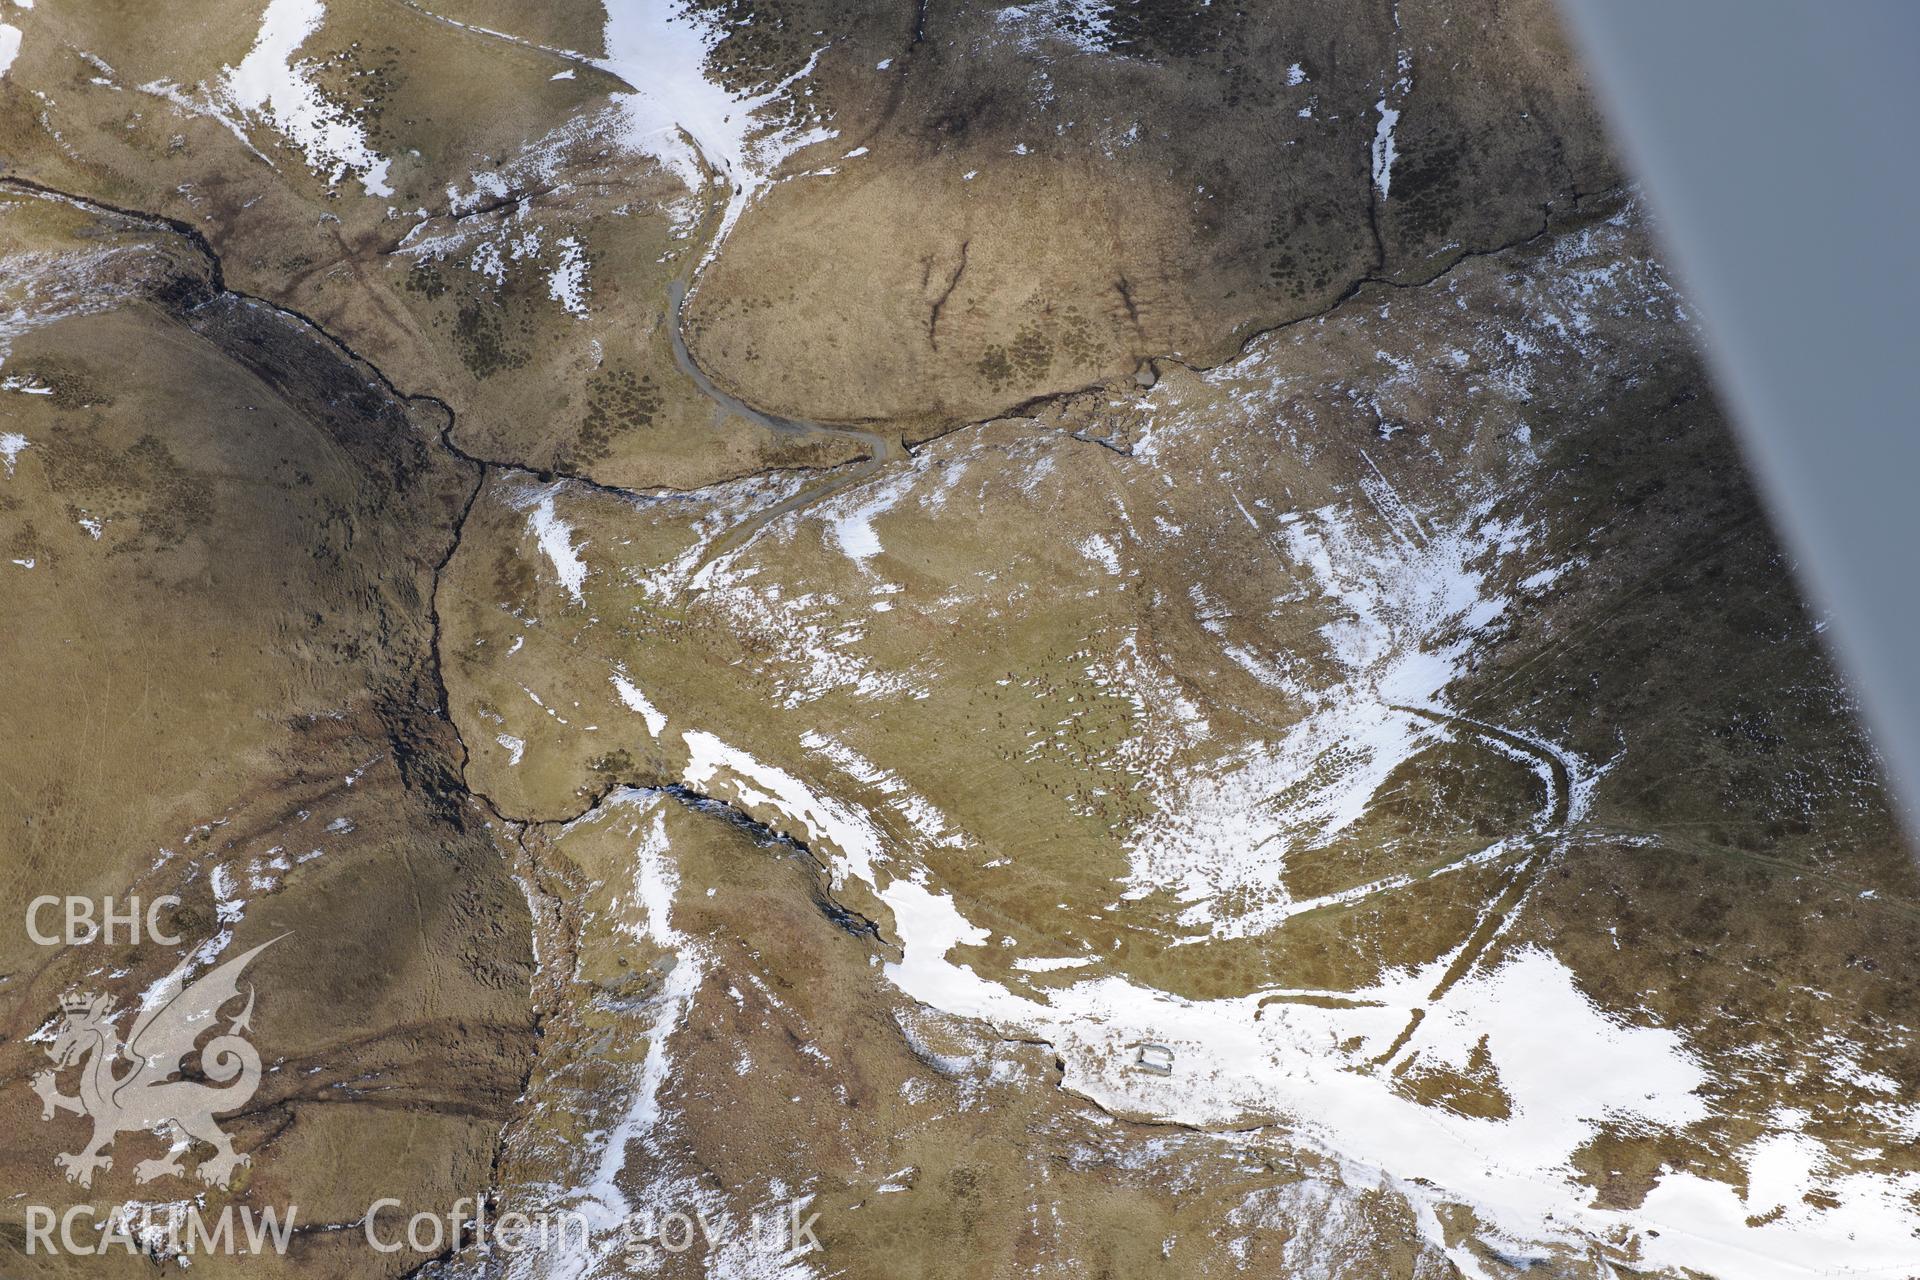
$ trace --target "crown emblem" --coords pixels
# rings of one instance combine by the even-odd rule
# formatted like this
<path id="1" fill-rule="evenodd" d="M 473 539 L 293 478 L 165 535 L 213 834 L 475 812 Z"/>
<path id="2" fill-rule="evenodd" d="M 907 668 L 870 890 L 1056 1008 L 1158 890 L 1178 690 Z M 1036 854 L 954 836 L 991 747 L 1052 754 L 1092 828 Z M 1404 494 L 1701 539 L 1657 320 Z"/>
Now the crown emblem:
<path id="1" fill-rule="evenodd" d="M 67 1012 L 85 1012 L 91 1008 L 93 1001 L 93 997 L 83 993 L 71 992 L 62 996 L 60 1000 L 61 1008 Z"/>

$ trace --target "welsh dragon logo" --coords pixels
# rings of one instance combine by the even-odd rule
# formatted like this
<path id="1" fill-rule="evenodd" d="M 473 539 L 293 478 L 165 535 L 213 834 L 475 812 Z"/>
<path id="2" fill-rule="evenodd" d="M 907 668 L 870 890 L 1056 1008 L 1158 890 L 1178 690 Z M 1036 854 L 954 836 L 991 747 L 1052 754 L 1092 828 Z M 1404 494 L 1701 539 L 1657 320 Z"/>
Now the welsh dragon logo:
<path id="1" fill-rule="evenodd" d="M 93 1137 L 79 1153 L 59 1153 L 54 1160 L 70 1181 L 89 1188 L 96 1170 L 111 1169 L 112 1159 L 105 1152 L 119 1133 L 144 1130 L 170 1140 L 165 1156 L 142 1161 L 134 1168 L 137 1183 L 184 1173 L 181 1158 L 193 1139 L 213 1146 L 216 1154 L 199 1162 L 194 1174 L 209 1186 L 225 1186 L 239 1167 L 250 1163 L 212 1118 L 245 1106 L 260 1085 L 261 1057 L 241 1033 L 249 1031 L 255 996 L 249 984 L 245 1007 L 200 1049 L 199 1071 L 209 1082 L 178 1078 L 182 1063 L 209 1029 L 217 1031 L 221 1008 L 238 997 L 241 972 L 272 940 L 225 962 L 189 984 L 190 959 L 182 962 L 145 997 L 123 1045 L 115 1025 L 120 1015 L 109 996 L 63 996 L 60 1027 L 47 1050 L 56 1067 L 36 1073 L 31 1086 L 42 1100 L 44 1121 L 64 1110 L 93 1119 Z M 77 1097 L 58 1092 L 58 1072 L 80 1064 Z"/>

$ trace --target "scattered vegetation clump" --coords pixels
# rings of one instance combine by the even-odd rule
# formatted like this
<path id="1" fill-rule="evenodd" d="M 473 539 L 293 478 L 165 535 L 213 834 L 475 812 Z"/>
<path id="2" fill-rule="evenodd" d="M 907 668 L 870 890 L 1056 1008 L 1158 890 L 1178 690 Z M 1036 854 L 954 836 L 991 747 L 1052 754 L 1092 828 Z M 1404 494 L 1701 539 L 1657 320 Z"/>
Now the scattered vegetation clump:
<path id="1" fill-rule="evenodd" d="M 587 387 L 587 410 L 578 435 L 570 448 L 562 449 L 561 466 L 597 463 L 610 454 L 614 438 L 650 427 L 662 403 L 661 393 L 650 375 L 636 376 L 630 369 L 604 369 L 589 377 Z"/>
<path id="2" fill-rule="evenodd" d="M 462 361 L 475 376 L 484 379 L 502 371 L 523 368 L 528 362 L 528 354 L 508 336 L 497 298 L 469 297 L 459 308 L 454 323 L 454 336 Z"/>

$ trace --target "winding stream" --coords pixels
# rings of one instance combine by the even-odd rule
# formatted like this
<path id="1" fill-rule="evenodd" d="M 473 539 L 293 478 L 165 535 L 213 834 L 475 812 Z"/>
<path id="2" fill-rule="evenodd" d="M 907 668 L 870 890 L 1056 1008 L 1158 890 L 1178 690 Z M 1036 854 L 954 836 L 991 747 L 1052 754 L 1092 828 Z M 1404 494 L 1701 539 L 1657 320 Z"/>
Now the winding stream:
<path id="1" fill-rule="evenodd" d="M 677 278 L 670 287 L 670 335 L 675 364 L 708 399 L 727 412 L 783 435 L 802 437 L 835 437 L 857 441 L 869 451 L 865 459 L 826 471 L 818 483 L 761 510 L 712 541 L 692 569 L 683 591 L 698 592 L 701 573 L 713 562 L 745 545 L 772 521 L 807 508 L 877 474 L 888 463 L 907 459 L 907 450 L 900 439 L 860 427 L 831 425 L 766 413 L 717 386 L 692 357 L 684 338 L 683 317 L 686 284 Z"/>

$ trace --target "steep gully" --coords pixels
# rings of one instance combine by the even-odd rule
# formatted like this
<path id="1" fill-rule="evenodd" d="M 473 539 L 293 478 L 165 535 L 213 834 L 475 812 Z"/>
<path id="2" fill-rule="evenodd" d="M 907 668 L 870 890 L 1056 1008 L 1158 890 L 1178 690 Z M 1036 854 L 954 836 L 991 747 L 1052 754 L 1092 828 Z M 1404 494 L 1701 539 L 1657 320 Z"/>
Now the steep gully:
<path id="1" fill-rule="evenodd" d="M 490 469 L 547 480 L 557 477 L 585 488 L 627 498 L 644 495 L 580 475 L 531 467 L 518 461 L 477 456 L 454 442 L 455 410 L 437 397 L 403 393 L 379 366 L 353 349 L 316 319 L 293 308 L 227 286 L 219 254 L 198 226 L 164 215 L 126 208 L 13 175 L 3 175 L 0 188 L 60 201 L 178 233 L 204 257 L 213 289 L 282 314 L 370 375 L 398 403 L 430 408 L 440 420 L 439 441 L 448 453 L 476 470 L 445 549 L 434 565 L 429 611 L 432 653 L 427 655 L 438 713 L 451 729 L 459 758 L 453 762 L 458 791 L 498 824 L 537 870 L 536 844 L 527 838 L 537 829 L 575 821 L 597 811 L 619 787 L 609 786 L 576 813 L 555 817 L 505 814 L 490 795 L 474 789 L 467 780 L 468 748 L 452 710 L 442 668 L 442 634 L 437 595 L 446 568 L 458 550 Z M 761 411 L 715 383 L 694 358 L 685 341 L 682 315 L 689 284 L 676 280 L 670 291 L 672 350 L 677 365 L 696 387 L 723 410 L 780 433 L 854 439 L 868 451 L 868 458 L 825 470 L 823 481 L 756 513 L 707 550 L 702 565 L 745 546 L 763 527 L 862 482 L 911 453 L 902 441 L 857 424 L 836 424 L 794 419 Z M 1514 732 L 1421 708 L 1399 708 L 1402 712 L 1536 756 L 1551 779 L 1547 807 L 1530 838 L 1532 849 L 1514 868 L 1454 964 L 1428 999 L 1434 1004 L 1484 956 L 1552 853 L 1564 845 L 1569 796 L 1576 781 L 1569 777 L 1562 755 Z M 653 788 L 696 811 L 718 816 L 743 829 L 763 846 L 779 846 L 813 868 L 817 905 L 837 926 L 873 944 L 894 951 L 876 923 L 836 900 L 826 882 L 824 861 L 802 841 L 780 833 L 733 804 L 669 780 Z M 1375 268 L 1353 279 L 1329 304 L 1248 333 L 1240 346 L 1243 352 L 1265 336 L 1330 316 L 1370 286 L 1398 289 L 1420 288 L 1438 281 L 1467 259 L 1500 254 L 1545 237 L 1558 221 L 1576 223 L 1582 202 L 1590 195 L 1613 195 L 1614 187 L 1599 193 L 1573 193 L 1569 207 L 1557 216 L 1551 202 L 1542 208 L 1540 225 L 1524 235 L 1488 248 L 1464 250 L 1421 280 L 1405 281 L 1386 276 L 1383 245 Z M 983 419 L 950 423 L 943 434 L 1000 419 L 1029 416 L 1051 405 L 1113 385 L 1099 382 L 1030 398 Z M 1384 1066 L 1411 1037 L 1426 1011 L 1416 1008 L 1405 1031 L 1376 1065 Z M 1161 355 L 1151 362 L 1205 373 L 1212 368 Z"/>

